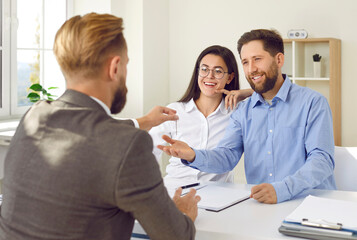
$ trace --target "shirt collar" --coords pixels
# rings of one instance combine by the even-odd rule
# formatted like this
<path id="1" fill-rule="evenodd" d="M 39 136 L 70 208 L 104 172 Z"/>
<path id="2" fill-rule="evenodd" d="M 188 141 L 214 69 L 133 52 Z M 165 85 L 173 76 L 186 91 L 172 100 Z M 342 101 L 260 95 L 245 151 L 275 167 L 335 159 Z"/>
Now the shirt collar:
<path id="1" fill-rule="evenodd" d="M 278 99 L 279 99 L 284 102 L 286 101 L 290 88 L 292 84 L 289 78 L 286 74 L 283 74 L 284 81 L 278 92 L 274 98 L 273 97 L 273 102 L 277 101 L 275 100 Z M 254 108 L 259 103 L 264 103 L 265 101 L 261 94 L 254 92 L 251 98 L 251 100 Z"/>
<path id="2" fill-rule="evenodd" d="M 193 109 L 197 109 L 198 111 L 198 109 L 193 99 L 193 97 L 190 101 L 185 104 L 185 111 L 188 112 L 192 111 Z M 218 107 L 219 111 L 224 114 L 227 114 L 229 110 L 225 109 L 225 103 L 223 97 L 222 100 L 219 106 Z M 217 110 L 216 108 L 215 113 Z"/>
<path id="3" fill-rule="evenodd" d="M 112 115 L 111 114 L 110 110 L 106 104 L 105 104 L 100 100 L 92 96 L 90 96 L 93 100 L 97 102 L 101 107 L 102 105 L 102 107 L 108 115 Z"/>
<path id="4" fill-rule="evenodd" d="M 185 108 L 183 109 L 187 112 L 188 112 L 192 111 L 195 107 L 197 109 L 196 105 L 193 99 L 193 97 L 190 101 L 185 104 Z"/>
<path id="5" fill-rule="evenodd" d="M 226 114 L 230 111 L 229 110 L 225 108 L 225 101 L 222 97 L 222 100 L 219 106 L 217 107 L 220 109 L 221 113 Z"/>
<path id="6" fill-rule="evenodd" d="M 283 74 L 283 78 L 285 79 L 282 85 L 277 94 L 273 99 L 274 100 L 275 98 L 279 98 L 281 101 L 286 102 L 287 97 L 291 86 L 292 84 L 289 78 L 286 74 Z"/>

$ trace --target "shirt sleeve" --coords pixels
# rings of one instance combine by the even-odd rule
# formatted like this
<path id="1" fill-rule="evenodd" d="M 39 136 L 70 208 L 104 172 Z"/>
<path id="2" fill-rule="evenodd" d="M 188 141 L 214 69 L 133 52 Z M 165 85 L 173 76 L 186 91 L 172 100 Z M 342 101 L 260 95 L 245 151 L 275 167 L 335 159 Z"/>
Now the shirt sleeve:
<path id="1" fill-rule="evenodd" d="M 336 189 L 333 175 L 334 165 L 334 148 L 333 129 L 331 111 L 325 98 L 321 96 L 320 97 L 316 97 L 311 101 L 305 129 L 305 142 L 306 160 L 305 164 L 292 175 L 286 177 L 281 181 L 272 183 L 277 193 L 277 201 L 282 202 L 301 195 L 307 195 L 310 190 L 314 188 L 319 188 L 319 185 L 325 184 L 324 188 L 331 189 Z"/>
<path id="2" fill-rule="evenodd" d="M 166 189 L 163 183 L 159 167 L 152 153 L 152 142 L 150 137 L 145 131 L 139 131 L 130 144 L 125 156 L 125 161 L 119 170 L 115 191 L 115 197 L 118 207 L 122 210 L 131 214 L 134 218 L 138 220 L 151 239 L 194 239 L 195 233 L 195 228 L 191 219 L 180 212 L 168 194 Z"/>
<path id="3" fill-rule="evenodd" d="M 215 149 L 209 150 L 199 150 L 193 149 L 196 155 L 195 159 L 191 164 L 187 161 L 182 159 L 182 163 L 189 166 L 204 172 L 215 173 L 224 173 L 232 170 L 237 164 L 240 159 L 243 152 L 243 144 L 242 129 L 238 117 L 240 114 L 238 109 L 231 115 L 228 126 L 225 131 L 225 134 L 223 138 L 219 143 Z"/>

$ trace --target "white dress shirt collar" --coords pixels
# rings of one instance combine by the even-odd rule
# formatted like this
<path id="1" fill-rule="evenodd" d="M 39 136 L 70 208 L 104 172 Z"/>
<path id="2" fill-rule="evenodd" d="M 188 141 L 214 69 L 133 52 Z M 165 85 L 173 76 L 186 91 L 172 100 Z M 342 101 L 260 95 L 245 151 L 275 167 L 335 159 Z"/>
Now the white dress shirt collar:
<path id="1" fill-rule="evenodd" d="M 193 97 L 190 101 L 185 104 L 184 105 L 184 111 L 188 113 L 189 112 L 193 110 L 195 107 L 197 110 L 197 107 L 193 99 Z"/>
<path id="2" fill-rule="evenodd" d="M 92 99 L 96 101 L 99 105 L 103 107 L 103 108 L 106 112 L 108 115 L 112 115 L 111 114 L 109 107 L 100 100 L 92 96 L 90 96 Z"/>
<path id="3" fill-rule="evenodd" d="M 116 119 L 122 120 L 129 119 L 133 121 L 135 128 L 140 128 L 138 121 L 136 119 L 128 118 L 123 118 L 113 117 L 109 108 L 109 107 L 100 100 L 92 96 L 89 96 L 94 100 L 98 103 L 98 104 L 102 106 L 106 113 L 110 116 Z"/>
<path id="4" fill-rule="evenodd" d="M 197 106 L 192 98 L 188 103 L 184 105 L 184 109 L 187 113 L 193 110 L 193 109 L 197 109 L 198 110 Z M 217 108 L 212 114 L 214 114 L 218 111 L 221 111 L 221 113 L 226 114 L 231 111 L 228 111 L 230 110 L 225 109 L 225 103 L 223 98 L 220 104 Z"/>

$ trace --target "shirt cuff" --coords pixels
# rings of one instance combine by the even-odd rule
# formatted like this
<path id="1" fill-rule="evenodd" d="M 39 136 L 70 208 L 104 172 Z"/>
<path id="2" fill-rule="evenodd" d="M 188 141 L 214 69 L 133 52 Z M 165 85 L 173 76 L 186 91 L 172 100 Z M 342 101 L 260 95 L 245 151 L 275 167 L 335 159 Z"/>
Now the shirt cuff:
<path id="1" fill-rule="evenodd" d="M 277 203 L 280 203 L 291 199 L 291 194 L 289 190 L 284 181 L 279 181 L 281 182 L 276 182 L 272 183 L 273 187 L 274 187 L 277 197 Z"/>
<path id="2" fill-rule="evenodd" d="M 188 160 L 181 159 L 182 164 L 187 165 L 185 166 L 190 166 L 191 162 L 187 161 Z"/>
<path id="3" fill-rule="evenodd" d="M 138 129 L 140 128 L 137 120 L 135 119 L 130 119 L 133 121 L 135 128 L 139 128 Z"/>
<path id="4" fill-rule="evenodd" d="M 201 159 L 205 159 L 204 158 L 201 152 L 192 148 L 192 150 L 194 150 L 195 154 L 195 158 L 192 163 L 186 160 L 182 159 L 181 158 L 181 162 L 185 165 L 195 169 L 199 169 L 203 167 L 204 165 L 204 161 Z"/>

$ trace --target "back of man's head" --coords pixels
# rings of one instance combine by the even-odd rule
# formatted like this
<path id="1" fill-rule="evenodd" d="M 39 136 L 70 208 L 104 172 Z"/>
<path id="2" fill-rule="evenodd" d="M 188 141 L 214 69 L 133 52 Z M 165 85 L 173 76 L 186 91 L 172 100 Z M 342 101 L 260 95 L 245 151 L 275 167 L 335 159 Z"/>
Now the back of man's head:
<path id="1" fill-rule="evenodd" d="M 63 73 L 64 73 L 65 77 L 70 76 L 73 74 L 81 74 L 82 76 L 91 78 L 99 75 L 100 71 L 107 59 L 115 54 L 121 54 L 126 47 L 126 43 L 123 34 L 123 21 L 122 19 L 109 14 L 102 14 L 90 13 L 83 16 L 75 16 L 65 22 L 56 34 L 54 45 L 54 53 Z"/>
<path id="2" fill-rule="evenodd" d="M 238 41 L 238 51 L 240 55 L 241 53 L 242 46 L 250 42 L 255 40 L 259 40 L 262 41 L 264 50 L 268 52 L 271 56 L 275 56 L 279 52 L 284 54 L 284 47 L 282 38 L 278 32 L 274 30 L 261 29 L 257 29 L 249 32 L 244 33 Z"/>

